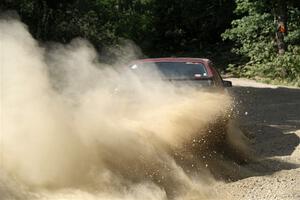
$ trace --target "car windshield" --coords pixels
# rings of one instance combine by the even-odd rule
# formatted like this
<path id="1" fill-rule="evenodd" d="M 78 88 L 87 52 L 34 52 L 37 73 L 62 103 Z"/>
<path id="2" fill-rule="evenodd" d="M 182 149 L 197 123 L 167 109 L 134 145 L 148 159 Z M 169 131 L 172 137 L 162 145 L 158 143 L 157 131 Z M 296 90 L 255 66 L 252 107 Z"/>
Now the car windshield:
<path id="1" fill-rule="evenodd" d="M 141 62 L 143 63 L 139 63 L 131 65 L 130 67 L 133 71 L 137 72 L 148 73 L 151 69 L 156 68 L 165 78 L 170 79 L 199 79 L 207 77 L 207 73 L 205 68 L 203 64 L 198 62 L 146 62 Z"/>

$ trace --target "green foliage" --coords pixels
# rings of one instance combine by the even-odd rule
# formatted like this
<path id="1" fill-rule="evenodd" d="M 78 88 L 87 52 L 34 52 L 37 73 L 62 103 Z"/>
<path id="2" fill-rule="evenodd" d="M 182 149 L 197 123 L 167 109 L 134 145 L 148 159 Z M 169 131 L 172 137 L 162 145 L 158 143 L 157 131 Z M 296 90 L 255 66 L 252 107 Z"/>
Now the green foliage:
<path id="1" fill-rule="evenodd" d="M 160 57 L 173 55 L 180 56 L 208 57 L 213 59 L 217 65 L 224 69 L 224 65 L 231 62 L 227 70 L 236 75 L 264 80 L 299 85 L 300 29 L 300 0 L 212 0 L 208 1 L 204 0 L 67 0 L 63 1 L 55 0 L 3 0 L 0 4 L 0 9 L 4 10 L 11 9 L 15 10 L 19 13 L 21 20 L 27 24 L 32 35 L 39 40 L 61 42 L 66 43 L 76 37 L 82 37 L 88 39 L 100 51 L 109 47 L 119 47 L 122 42 L 129 40 L 135 42 L 147 55 Z M 275 34 L 278 25 L 274 21 L 274 16 L 281 4 L 287 5 L 288 15 L 288 33 L 284 35 L 284 40 L 287 45 L 287 50 L 284 55 L 278 55 Z M 227 41 L 222 42 L 222 38 Z M 232 53 L 228 50 L 232 48 Z M 110 53 L 106 53 L 112 57 Z"/>
<path id="2" fill-rule="evenodd" d="M 145 52 L 154 56 L 164 56 L 181 54 L 183 52 L 196 52 L 203 51 L 213 44 L 222 42 L 220 35 L 229 25 L 233 17 L 233 12 L 234 4 L 233 0 L 213 0 L 209 1 L 203 0 L 67 0 L 63 1 L 55 0 L 5 0 L 0 4 L 0 8 L 17 10 L 23 22 L 27 24 L 33 36 L 39 40 L 63 42 L 68 42 L 75 37 L 84 37 L 91 41 L 99 51 L 106 46 L 118 45 L 122 41 L 128 39 L 134 41 Z"/>
<path id="3" fill-rule="evenodd" d="M 300 37 L 300 14 L 298 8 L 290 6 L 288 8 L 288 33 L 285 38 L 288 48 L 284 55 L 278 55 L 277 52 L 275 40 L 276 25 L 274 23 L 274 17 L 268 1 L 242 0 L 236 0 L 237 7 L 235 11 L 241 18 L 232 21 L 232 28 L 225 31 L 222 35 L 223 39 L 234 41 L 236 46 L 231 50 L 235 53 L 244 57 L 244 62 L 229 65 L 228 70 L 234 74 L 240 76 L 244 76 L 250 78 L 255 78 L 264 81 L 287 84 L 287 83 L 300 86 Z"/>
<path id="4" fill-rule="evenodd" d="M 169 52 L 177 54 L 181 54 L 182 52 L 203 50 L 208 44 L 214 44 L 221 41 L 220 35 L 232 21 L 234 4 L 233 1 L 223 0 L 212 0 L 208 1 L 202 0 L 154 0 L 152 14 L 154 18 L 153 23 L 154 32 L 155 36 L 153 40 L 154 49 L 158 50 L 158 54 L 164 54 L 164 52 Z"/>

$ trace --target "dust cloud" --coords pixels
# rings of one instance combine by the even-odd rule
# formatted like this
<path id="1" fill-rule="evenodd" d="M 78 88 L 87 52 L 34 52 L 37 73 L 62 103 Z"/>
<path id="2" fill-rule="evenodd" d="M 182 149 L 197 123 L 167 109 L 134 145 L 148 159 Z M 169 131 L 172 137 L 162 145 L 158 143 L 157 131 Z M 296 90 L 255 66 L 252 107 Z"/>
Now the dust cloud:
<path id="1" fill-rule="evenodd" d="M 100 64 L 97 53 L 89 42 L 81 39 L 75 39 L 69 45 L 53 44 L 46 47 L 34 40 L 28 31 L 26 26 L 17 20 L 7 18 L 0 20 L 1 104 L 1 144 L 0 200 L 17 199 L 82 199 L 86 200 L 105 199 L 151 200 L 176 199 L 190 200 L 195 199 L 218 199 L 222 195 L 222 199 L 227 198 L 225 194 L 218 194 L 211 186 L 215 182 L 205 164 L 199 157 L 196 147 L 202 148 L 200 143 L 207 141 L 201 137 L 211 132 L 210 128 L 213 123 L 221 122 L 231 105 L 231 98 L 225 93 L 216 94 L 200 91 L 188 86 L 179 88 L 170 83 L 158 80 L 152 81 L 126 71 L 121 58 L 112 65 Z M 158 72 L 147 72 L 144 77 L 158 76 Z M 203 152 L 208 148 L 204 145 Z"/>

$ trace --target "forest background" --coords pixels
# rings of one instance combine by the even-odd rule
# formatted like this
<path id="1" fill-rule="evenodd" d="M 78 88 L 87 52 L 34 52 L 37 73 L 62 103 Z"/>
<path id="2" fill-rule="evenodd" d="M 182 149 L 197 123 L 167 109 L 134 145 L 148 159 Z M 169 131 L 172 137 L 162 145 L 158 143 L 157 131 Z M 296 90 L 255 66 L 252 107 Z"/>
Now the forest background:
<path id="1" fill-rule="evenodd" d="M 129 41 L 141 49 L 143 57 L 166 57 L 170 56 L 205 57 L 212 59 L 219 70 L 237 77 L 245 77 L 271 83 L 300 86 L 300 0 L 294 0 L 165 0 L 31 0 L 1 0 L 0 9 L 3 18 L 8 13 L 17 13 L 22 22 L 28 26 L 30 32 L 38 41 L 47 42 L 69 43 L 73 38 L 80 37 L 89 40 L 96 48 L 103 62 L 112 62 L 118 55 L 117 51 L 109 51 L 120 48 Z"/>

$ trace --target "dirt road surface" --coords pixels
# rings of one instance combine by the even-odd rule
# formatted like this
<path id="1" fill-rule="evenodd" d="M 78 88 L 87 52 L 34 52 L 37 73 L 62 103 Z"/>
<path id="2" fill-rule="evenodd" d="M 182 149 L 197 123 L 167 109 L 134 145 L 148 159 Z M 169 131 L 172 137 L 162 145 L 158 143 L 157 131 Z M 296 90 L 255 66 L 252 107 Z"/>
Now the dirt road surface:
<path id="1" fill-rule="evenodd" d="M 231 161 L 225 163 L 221 162 L 216 168 L 217 174 L 226 174 L 226 178 L 220 178 L 216 177 L 217 181 L 208 185 L 200 184 L 195 197 L 183 198 L 172 198 L 177 200 L 180 199 L 203 199 L 250 200 L 300 200 L 300 106 L 300 89 L 267 85 L 244 79 L 227 79 L 232 81 L 234 87 L 229 88 L 229 92 L 235 97 L 236 107 L 236 115 L 242 130 L 250 140 L 250 146 L 256 153 L 256 158 L 244 164 L 238 164 Z M 121 192 L 114 196 L 116 191 L 104 193 L 74 189 L 47 191 L 31 190 L 23 186 L 19 186 L 9 178 L 2 176 L 0 170 L 0 200 L 42 200 L 54 200 L 62 199 L 75 200 L 124 199 L 169 199 L 164 193 L 159 192 L 151 187 L 146 191 L 147 187 L 143 189 L 132 187 L 134 192 L 125 195 Z M 205 186 L 209 186 L 208 193 L 203 194 L 206 190 Z M 216 191 L 218 198 L 213 198 Z M 145 194 L 151 195 L 148 198 Z M 138 196 L 129 196 L 134 194 Z"/>
<path id="2" fill-rule="evenodd" d="M 234 87 L 229 90 L 237 97 L 239 112 L 239 117 L 242 128 L 246 131 L 246 135 L 251 139 L 251 147 L 255 150 L 258 157 L 256 161 L 241 166 L 241 172 L 238 179 L 225 184 L 219 184 L 218 189 L 222 192 L 228 193 L 233 199 L 260 200 L 264 199 L 273 200 L 300 200 L 300 147 L 299 143 L 300 131 L 300 89 L 268 85 L 245 79 L 237 79 L 233 78 L 228 80 L 232 81 Z"/>

